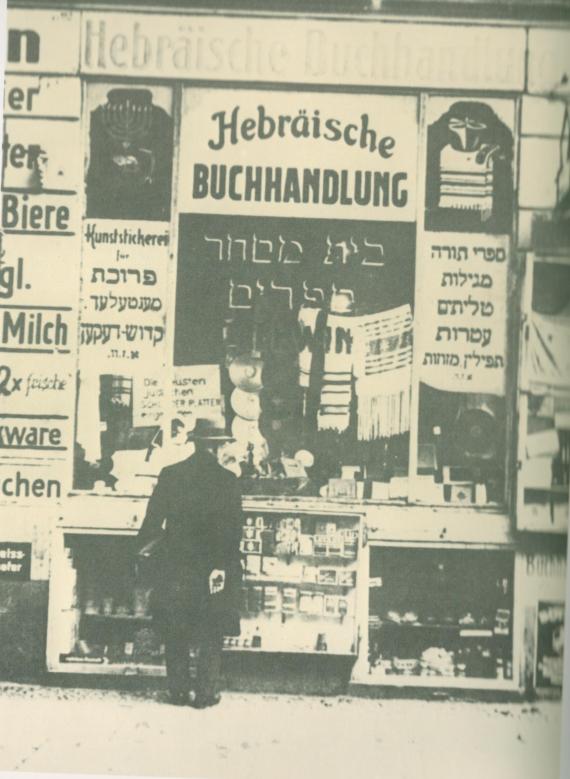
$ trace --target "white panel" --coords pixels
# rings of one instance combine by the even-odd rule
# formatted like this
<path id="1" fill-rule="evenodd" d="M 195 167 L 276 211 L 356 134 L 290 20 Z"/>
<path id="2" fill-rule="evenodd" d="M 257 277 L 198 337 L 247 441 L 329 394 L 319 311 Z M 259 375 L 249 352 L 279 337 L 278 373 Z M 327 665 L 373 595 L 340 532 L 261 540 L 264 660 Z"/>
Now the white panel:
<path id="1" fill-rule="evenodd" d="M 8 9 L 8 35 L 6 73 L 77 73 L 79 65 L 80 37 L 79 14 L 67 11 L 16 9 Z"/>
<path id="2" fill-rule="evenodd" d="M 560 137 L 563 123 L 566 101 L 558 98 L 544 98 L 525 95 L 522 99 L 521 128 L 522 135 L 527 135 Z"/>
<path id="3" fill-rule="evenodd" d="M 549 94 L 554 90 L 559 90 L 568 93 L 570 89 L 568 79 L 570 79 L 570 30 L 536 29 L 529 30 L 528 79 L 528 92 L 538 94 Z M 563 84 L 564 77 L 567 83 Z"/>
<path id="4" fill-rule="evenodd" d="M 548 209 L 554 207 L 556 203 L 556 177 L 560 162 L 560 145 L 558 140 L 541 138 L 524 138 L 521 140 L 520 159 L 519 199 L 519 207 L 526 208 Z"/>

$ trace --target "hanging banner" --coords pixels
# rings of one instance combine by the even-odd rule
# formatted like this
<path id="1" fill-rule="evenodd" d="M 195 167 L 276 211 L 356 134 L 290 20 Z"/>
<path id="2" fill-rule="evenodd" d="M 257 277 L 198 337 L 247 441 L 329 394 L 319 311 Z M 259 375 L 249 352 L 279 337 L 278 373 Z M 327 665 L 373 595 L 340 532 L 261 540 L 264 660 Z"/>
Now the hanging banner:
<path id="1" fill-rule="evenodd" d="M 446 391 L 503 394 L 506 361 L 507 277 L 509 242 L 507 238 L 449 233 L 437 235 L 437 242 L 426 239 L 419 256 L 418 284 L 421 294 L 416 301 L 418 321 L 423 325 L 415 329 L 415 345 L 421 380 L 432 387 Z"/>
<path id="2" fill-rule="evenodd" d="M 417 153 L 417 101 L 415 97 L 393 96 L 369 96 L 365 102 L 357 95 L 229 90 L 187 89 L 184 96 L 181 135 L 180 181 L 179 206 L 181 212 L 278 215 L 283 216 L 366 219 L 389 221 L 414 221 L 415 203 Z"/>

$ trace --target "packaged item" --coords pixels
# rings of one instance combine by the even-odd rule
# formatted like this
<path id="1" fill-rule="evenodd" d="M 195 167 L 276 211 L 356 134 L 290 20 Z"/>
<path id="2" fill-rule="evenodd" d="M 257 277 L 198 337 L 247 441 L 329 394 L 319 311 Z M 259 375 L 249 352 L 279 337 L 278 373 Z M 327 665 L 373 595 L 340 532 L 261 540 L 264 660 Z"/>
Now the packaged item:
<path id="1" fill-rule="evenodd" d="M 299 554 L 306 556 L 312 556 L 314 553 L 313 536 L 303 534 L 299 536 Z"/>
<path id="2" fill-rule="evenodd" d="M 338 573 L 337 580 L 338 584 L 343 586 L 352 587 L 356 586 L 356 571 L 344 569 L 340 569 Z"/>
<path id="3" fill-rule="evenodd" d="M 276 542 L 276 534 L 274 530 L 270 529 L 265 529 L 260 532 L 260 537 L 262 549 L 262 553 L 265 555 L 270 555 L 274 554 L 275 550 Z"/>
<path id="4" fill-rule="evenodd" d="M 282 602 L 281 606 L 282 612 L 287 613 L 293 613 L 297 611 L 297 598 L 298 590 L 294 587 L 284 587 L 282 593 Z"/>
<path id="5" fill-rule="evenodd" d="M 319 580 L 319 576 L 320 570 L 315 566 L 304 566 L 302 579 L 306 582 L 315 583 Z"/>
<path id="6" fill-rule="evenodd" d="M 262 530 L 265 528 L 265 524 L 264 517 L 262 516 L 256 516 L 255 521 L 255 527 L 258 529 Z"/>
<path id="7" fill-rule="evenodd" d="M 247 575 L 252 576 L 259 576 L 261 572 L 261 568 L 262 560 L 261 556 L 253 554 L 245 554 L 245 567 Z"/>
<path id="8" fill-rule="evenodd" d="M 248 540 L 240 542 L 240 552 L 247 554 L 261 554 L 261 542 L 254 540 Z"/>
<path id="9" fill-rule="evenodd" d="M 253 527 L 245 527 L 243 530 L 243 536 L 242 536 L 244 540 L 260 540 L 260 532 L 257 528 Z"/>
<path id="10" fill-rule="evenodd" d="M 338 597 L 336 596 L 326 595 L 324 601 L 324 614 L 327 616 L 338 616 L 339 610 Z"/>
<path id="11" fill-rule="evenodd" d="M 318 578 L 317 580 L 319 584 L 333 585 L 337 584 L 337 569 L 333 568 L 320 568 L 318 571 Z"/>
<path id="12" fill-rule="evenodd" d="M 248 595 L 248 611 L 254 613 L 260 613 L 263 609 L 263 587 L 256 585 L 249 588 Z"/>
<path id="13" fill-rule="evenodd" d="M 275 612 L 280 610 L 280 597 L 279 588 L 275 586 L 266 586 L 264 589 L 263 601 L 264 611 L 269 612 Z"/>
<path id="14" fill-rule="evenodd" d="M 338 611 L 340 616 L 346 616 L 349 611 L 349 601 L 345 598 L 338 598 Z"/>
<path id="15" fill-rule="evenodd" d="M 328 536 L 328 555 L 338 557 L 342 556 L 344 545 L 343 539 L 340 533 L 335 533 Z"/>
<path id="16" fill-rule="evenodd" d="M 273 556 L 265 556 L 265 554 L 262 558 L 258 558 L 261 563 L 261 570 L 264 575 L 269 576 L 278 576 L 280 573 L 280 562 L 278 558 Z"/>
<path id="17" fill-rule="evenodd" d="M 324 594 L 321 592 L 314 592 L 313 595 L 310 608 L 310 613 L 314 615 L 322 615 L 324 610 Z"/>
<path id="18" fill-rule="evenodd" d="M 314 556 L 327 556 L 328 552 L 328 539 L 326 535 L 315 535 L 314 540 Z"/>

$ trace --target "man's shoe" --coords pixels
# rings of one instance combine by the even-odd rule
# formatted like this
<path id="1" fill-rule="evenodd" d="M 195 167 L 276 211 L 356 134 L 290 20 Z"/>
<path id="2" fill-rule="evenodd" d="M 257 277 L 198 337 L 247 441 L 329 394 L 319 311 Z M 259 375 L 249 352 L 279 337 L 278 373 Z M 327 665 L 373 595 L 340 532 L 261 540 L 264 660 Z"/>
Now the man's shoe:
<path id="1" fill-rule="evenodd" d="M 203 696 L 197 695 L 190 705 L 197 709 L 203 709 L 214 706 L 220 703 L 221 699 L 221 695 L 219 694 L 208 696 Z"/>
<path id="2" fill-rule="evenodd" d="M 189 705 L 190 699 L 188 692 L 178 692 L 170 692 L 169 695 L 170 702 L 174 705 L 178 706 L 182 706 Z"/>

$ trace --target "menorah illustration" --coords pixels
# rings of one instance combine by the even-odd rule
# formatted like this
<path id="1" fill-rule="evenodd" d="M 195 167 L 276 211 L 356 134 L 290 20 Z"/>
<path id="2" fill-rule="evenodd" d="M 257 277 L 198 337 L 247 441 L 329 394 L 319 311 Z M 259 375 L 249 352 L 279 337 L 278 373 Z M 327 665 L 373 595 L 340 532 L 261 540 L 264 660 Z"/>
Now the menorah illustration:
<path id="1" fill-rule="evenodd" d="M 108 101 L 102 108 L 102 123 L 109 136 L 127 146 L 140 140 L 149 132 L 153 119 L 152 93 L 147 90 L 132 90 L 114 89 L 107 94 Z"/>

